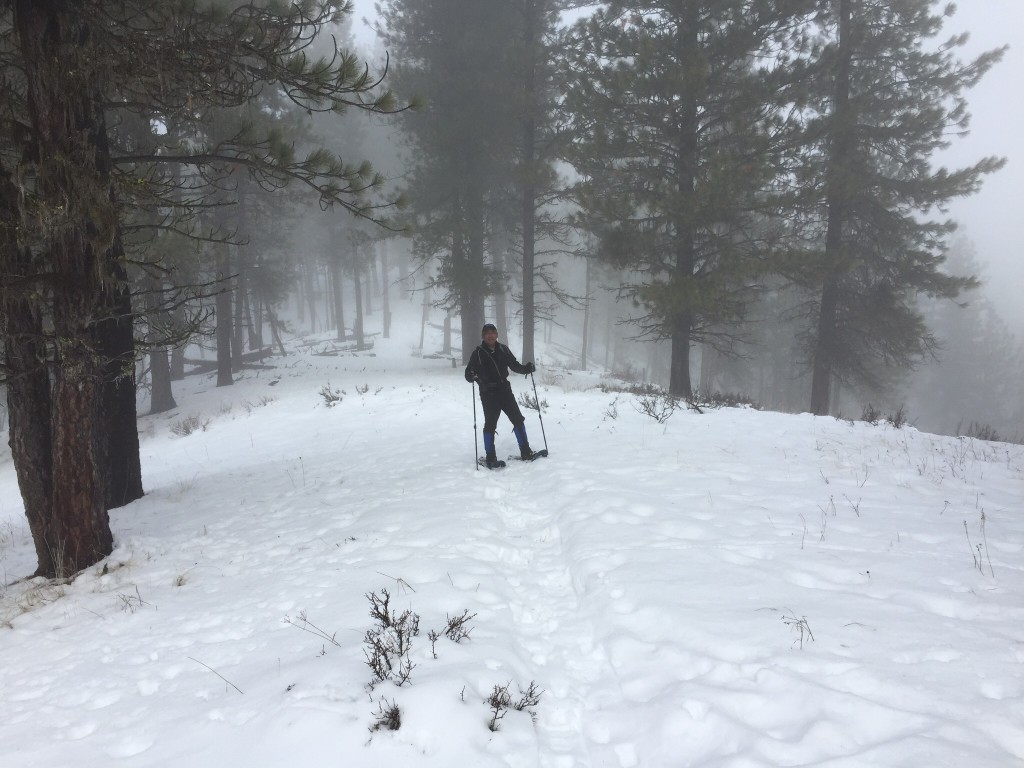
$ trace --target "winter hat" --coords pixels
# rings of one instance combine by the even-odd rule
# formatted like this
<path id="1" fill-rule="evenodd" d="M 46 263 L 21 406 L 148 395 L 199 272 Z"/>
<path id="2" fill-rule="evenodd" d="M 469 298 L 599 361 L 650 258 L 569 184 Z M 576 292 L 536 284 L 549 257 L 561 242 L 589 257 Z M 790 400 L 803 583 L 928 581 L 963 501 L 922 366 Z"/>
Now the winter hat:
<path id="1" fill-rule="evenodd" d="M 482 337 L 485 333 L 489 331 L 493 331 L 497 334 L 497 329 L 495 325 L 490 323 L 486 323 L 482 328 L 481 335 Z"/>

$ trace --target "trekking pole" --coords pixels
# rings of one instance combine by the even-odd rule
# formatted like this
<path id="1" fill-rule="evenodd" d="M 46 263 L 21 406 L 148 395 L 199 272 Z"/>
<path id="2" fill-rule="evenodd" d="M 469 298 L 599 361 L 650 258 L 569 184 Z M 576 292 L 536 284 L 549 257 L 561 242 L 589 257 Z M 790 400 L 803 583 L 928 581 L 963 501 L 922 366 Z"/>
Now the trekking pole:
<path id="1" fill-rule="evenodd" d="M 475 459 L 476 457 L 475 466 L 476 470 L 480 469 L 478 446 L 477 417 L 476 401 L 477 397 L 476 388 L 476 383 L 474 380 L 472 391 L 474 422 L 474 437 Z"/>
<path id="2" fill-rule="evenodd" d="M 543 425 L 543 421 L 541 413 L 541 406 L 538 395 L 535 380 L 532 372 L 530 375 L 533 386 L 538 413 L 538 417 L 540 421 L 540 425 L 542 432 L 542 436 L 544 440 L 544 445 L 545 455 L 548 451 L 548 447 L 546 439 L 546 436 Z"/>

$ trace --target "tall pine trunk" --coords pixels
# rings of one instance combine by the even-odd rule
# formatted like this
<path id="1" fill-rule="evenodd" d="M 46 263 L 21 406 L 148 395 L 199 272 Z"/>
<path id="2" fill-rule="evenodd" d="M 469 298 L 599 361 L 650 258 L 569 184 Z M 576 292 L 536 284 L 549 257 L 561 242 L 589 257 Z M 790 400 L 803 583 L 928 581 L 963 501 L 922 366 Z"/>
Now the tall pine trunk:
<path id="1" fill-rule="evenodd" d="M 355 312 L 354 331 L 357 348 L 362 350 L 365 346 L 363 307 L 363 296 L 361 280 L 361 260 L 358 254 L 354 254 L 353 269 L 353 283 L 355 291 Z"/>
<path id="2" fill-rule="evenodd" d="M 150 411 L 153 414 L 165 412 L 177 407 L 172 391 L 172 382 L 171 363 L 167 346 L 162 343 L 161 333 L 158 328 L 151 328 L 148 340 L 150 345 L 149 350 L 151 386 Z M 147 311 L 157 316 L 162 296 L 162 280 L 154 280 L 149 283 L 147 294 Z"/>
<path id="3" fill-rule="evenodd" d="M 233 301 L 232 338 L 231 346 L 232 354 L 232 370 L 239 371 L 242 365 L 245 348 L 245 332 L 244 307 L 246 288 L 245 270 L 243 264 L 244 257 L 241 251 L 238 255 L 238 261 L 232 294 Z"/>
<path id="4" fill-rule="evenodd" d="M 134 326 L 128 277 L 123 262 L 123 249 L 118 237 L 106 255 L 108 264 L 107 280 L 101 288 L 100 296 L 103 318 L 95 327 L 97 349 L 104 364 L 103 379 L 102 427 L 105 432 L 105 446 L 107 462 L 106 504 L 108 509 L 123 506 L 143 496 L 137 422 Z"/>
<path id="5" fill-rule="evenodd" d="M 494 316 L 488 320 L 496 324 L 501 334 L 507 335 L 509 331 L 509 316 L 506 297 L 506 283 L 503 279 L 495 284 L 494 297 Z M 504 274 L 506 266 L 502 250 L 499 246 L 492 254 L 492 263 L 496 274 Z M 525 350 L 522 357 L 524 361 L 531 360 L 532 356 L 527 358 Z"/>
<path id="6" fill-rule="evenodd" d="M 233 385 L 232 366 L 232 294 L 231 269 L 229 246 L 222 244 L 218 248 L 217 263 L 218 290 L 215 300 L 216 337 L 217 353 L 217 387 Z"/>
<path id="7" fill-rule="evenodd" d="M 344 312 L 344 301 L 343 297 L 344 289 L 342 261 L 341 253 L 333 253 L 328 255 L 328 261 L 331 272 L 332 295 L 336 330 L 336 339 L 340 342 L 346 339 Z"/>
<path id="8" fill-rule="evenodd" d="M 382 240 L 380 244 L 381 273 L 382 277 L 382 336 L 385 340 L 390 338 L 391 309 L 390 308 L 390 288 L 388 278 L 388 241 Z"/>
<path id="9" fill-rule="evenodd" d="M 827 226 L 825 249 L 825 262 L 830 270 L 825 278 L 820 299 L 816 338 L 812 366 L 811 413 L 818 415 L 828 415 L 831 404 L 831 389 L 836 356 L 838 352 L 839 280 L 843 259 L 843 232 L 846 215 L 845 172 L 852 150 L 850 128 L 850 59 L 851 53 L 850 27 L 851 15 L 850 0 L 839 0 L 838 62 L 835 77 L 834 111 L 832 117 L 833 140 L 829 149 L 826 183 Z"/>
<path id="10" fill-rule="evenodd" d="M 55 349 L 50 415 L 52 484 L 48 548 L 51 568 L 41 570 L 47 575 L 70 576 L 112 552 L 113 540 L 107 513 L 109 424 L 104 425 L 104 397 L 107 368 L 99 352 L 96 319 L 102 326 L 121 303 L 108 297 L 118 289 L 108 284 L 106 302 L 101 294 L 105 280 L 113 283 L 110 266 L 117 263 L 118 253 L 111 254 L 120 226 L 110 184 L 106 132 L 91 36 L 78 4 L 63 0 L 14 0 L 14 17 L 26 85 L 27 109 L 37 159 L 35 187 L 39 208 L 32 224 L 40 224 L 52 275 L 52 327 Z M 114 348 L 123 348 L 124 341 L 114 341 Z"/>
<path id="11" fill-rule="evenodd" d="M 4 175 L 0 180 L 0 274 L 4 275 L 0 298 L 0 318 L 5 364 L 9 444 L 27 519 L 37 555 L 37 575 L 52 575 L 55 571 L 51 513 L 52 499 L 52 465 L 50 380 L 46 360 L 46 342 L 43 329 L 42 304 L 32 296 L 38 289 L 31 251 L 17 243 L 17 189 Z"/>
<path id="12" fill-rule="evenodd" d="M 484 305 L 486 290 L 484 259 L 484 240 L 483 203 L 482 192 L 474 185 L 467 191 L 466 218 L 468 234 L 467 242 L 463 245 L 460 233 L 456 233 L 453 245 L 453 260 L 456 264 L 464 262 L 466 270 L 460 297 L 462 344 L 462 363 L 468 363 L 469 356 L 478 344 L 484 319 Z M 460 253 L 460 258 L 455 258 L 456 251 Z"/>
<path id="13" fill-rule="evenodd" d="M 150 348 L 151 404 L 150 413 L 155 414 L 168 411 L 177 407 L 172 390 L 170 368 L 170 362 L 167 347 L 163 346 L 154 346 Z"/>
<path id="14" fill-rule="evenodd" d="M 231 351 L 232 369 L 237 372 L 241 368 L 244 351 L 245 334 L 244 311 L 244 297 L 248 289 L 247 282 L 247 264 L 249 256 L 249 239 L 251 235 L 251 224 L 249 218 L 247 182 L 241 181 L 238 185 L 238 203 L 235 209 L 236 213 L 237 228 L 241 236 L 241 241 L 235 248 L 235 272 L 232 291 L 233 307 Z"/>
<path id="15" fill-rule="evenodd" d="M 676 243 L 676 260 L 672 276 L 678 288 L 689 285 L 694 279 L 696 234 L 694 224 L 697 203 L 695 188 L 697 179 L 698 147 L 698 106 L 695 94 L 697 88 L 690 82 L 679 106 L 679 144 L 677 150 L 680 208 L 674 223 Z M 671 342 L 671 353 L 669 390 L 672 395 L 688 398 L 693 395 L 689 361 L 694 314 L 689 302 L 689 291 L 683 291 L 682 298 L 677 300 L 670 321 L 669 333 Z M 685 13 L 687 23 L 680 25 L 681 34 L 682 60 L 690 62 L 695 60 L 699 44 L 696 38 L 698 26 L 697 3 L 688 3 Z M 694 77 L 699 68 L 686 66 L 687 76 Z"/>
<path id="16" fill-rule="evenodd" d="M 591 298 L 591 285 L 592 275 L 591 258 L 588 256 L 585 262 L 585 281 L 583 321 L 581 346 L 580 369 L 586 371 L 587 367 L 591 330 L 592 299 Z"/>
<path id="17" fill-rule="evenodd" d="M 533 0 L 525 2 L 525 28 L 524 32 L 526 51 L 525 58 L 526 68 L 524 84 L 524 96 L 525 114 L 523 120 L 521 219 L 523 246 L 522 278 L 523 282 L 523 338 L 522 361 L 535 361 L 535 250 L 536 228 L 536 179 L 537 173 L 536 142 L 536 114 L 538 98 L 536 80 L 538 42 L 537 37 L 541 26 L 537 17 L 540 11 L 539 4 Z"/>

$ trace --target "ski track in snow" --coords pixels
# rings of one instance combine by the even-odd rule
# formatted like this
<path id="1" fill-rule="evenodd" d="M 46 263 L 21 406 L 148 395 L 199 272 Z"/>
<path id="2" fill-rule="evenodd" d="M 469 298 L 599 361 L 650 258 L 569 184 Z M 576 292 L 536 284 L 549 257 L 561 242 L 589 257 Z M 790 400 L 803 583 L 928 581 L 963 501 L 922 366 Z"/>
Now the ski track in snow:
<path id="1" fill-rule="evenodd" d="M 521 550 L 501 557 L 510 567 L 509 582 L 514 598 L 510 606 L 512 619 L 519 630 L 519 641 L 545 687 L 542 707 L 538 707 L 538 731 L 542 745 L 540 765 L 546 768 L 568 768 L 593 765 L 591 758 L 595 746 L 587 738 L 588 709 L 596 696 L 608 695 L 601 685 L 610 679 L 614 690 L 616 681 L 604 647 L 598 642 L 594 628 L 584 609 L 571 559 L 566 553 L 559 525 L 560 509 L 531 500 L 510 505 L 509 500 L 529 499 L 530 480 L 536 481 L 536 473 L 543 471 L 561 475 L 556 466 L 543 464 L 547 459 L 537 459 L 542 465 L 522 467 L 522 474 L 497 475 L 495 484 L 487 489 L 487 499 L 496 503 L 505 527 L 507 540 L 523 542 Z"/>
<path id="2" fill-rule="evenodd" d="M 5 766 L 278 766 L 302 763 L 372 767 L 653 768 L 684 766 L 1002 767 L 1024 763 L 1024 590 L 1023 449 L 826 419 L 729 409 L 677 416 L 659 426 L 620 399 L 618 417 L 601 416 L 614 395 L 543 385 L 551 457 L 490 472 L 472 466 L 469 391 L 444 361 L 421 360 L 394 342 L 380 345 L 381 357 L 320 358 L 301 353 L 224 391 L 195 378 L 173 414 L 141 419 L 146 498 L 112 514 L 117 546 L 112 556 L 67 586 L 11 580 L 32 569 L 32 546 L 12 500 L 17 492 L 8 458 L 3 468 L 0 555 L 8 584 L 0 598 L 1 700 L 0 762 Z M 388 588 L 394 608 L 422 616 L 410 685 L 368 684 L 362 636 L 370 624 L 366 594 Z M 533 714 L 510 711 L 492 733 L 486 699 L 494 686 L 508 684 L 514 699 L 534 680 L 543 692 Z M 465 610 L 475 615 L 469 640 L 430 643 L 425 635 Z M 373 714 L 383 700 L 398 702 L 404 719 L 397 732 L 369 732 Z M 184 438 L 169 434 L 174 420 L 202 411 L 208 428 Z M 316 393 L 328 380 L 347 391 L 340 406 L 328 410 Z M 506 421 L 499 428 L 499 453 L 514 443 Z M 532 444 L 542 445 L 534 414 L 527 414 Z"/>

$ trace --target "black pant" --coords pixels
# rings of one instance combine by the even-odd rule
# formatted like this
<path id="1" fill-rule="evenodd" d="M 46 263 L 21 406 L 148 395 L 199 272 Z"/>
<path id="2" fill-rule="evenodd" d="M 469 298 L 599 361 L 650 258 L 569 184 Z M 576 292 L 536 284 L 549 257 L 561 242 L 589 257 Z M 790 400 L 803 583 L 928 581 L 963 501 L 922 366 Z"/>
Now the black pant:
<path id="1" fill-rule="evenodd" d="M 498 384 L 480 384 L 480 396 L 484 414 L 484 422 L 483 431 L 493 433 L 496 429 L 499 417 L 503 411 L 515 427 L 523 425 L 524 419 L 512 390 L 510 383 L 506 381 Z"/>

